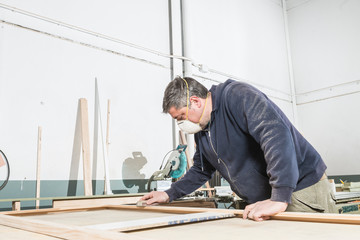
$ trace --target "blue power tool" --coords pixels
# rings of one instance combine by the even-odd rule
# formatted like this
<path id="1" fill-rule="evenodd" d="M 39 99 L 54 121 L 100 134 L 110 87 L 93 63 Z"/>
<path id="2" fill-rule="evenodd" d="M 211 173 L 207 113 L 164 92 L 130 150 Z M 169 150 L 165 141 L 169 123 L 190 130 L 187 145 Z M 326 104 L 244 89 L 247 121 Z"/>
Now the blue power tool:
<path id="1" fill-rule="evenodd" d="M 187 159 L 185 153 L 185 151 L 187 147 L 187 145 L 178 145 L 177 148 L 167 153 L 165 156 L 171 153 L 163 169 L 161 165 L 159 170 L 153 173 L 148 182 L 148 191 L 151 191 L 151 183 L 155 181 L 161 181 L 169 179 L 175 179 L 180 177 L 185 173 L 187 165 Z"/>

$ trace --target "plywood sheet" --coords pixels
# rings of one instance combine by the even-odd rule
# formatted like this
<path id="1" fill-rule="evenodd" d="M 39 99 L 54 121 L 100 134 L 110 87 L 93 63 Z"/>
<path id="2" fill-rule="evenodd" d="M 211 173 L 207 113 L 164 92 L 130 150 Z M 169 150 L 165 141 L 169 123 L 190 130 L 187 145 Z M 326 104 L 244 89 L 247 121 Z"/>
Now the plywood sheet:
<path id="1" fill-rule="evenodd" d="M 66 212 L 50 213 L 42 215 L 38 215 L 24 216 L 22 218 L 32 219 L 45 221 L 64 224 L 76 226 L 82 226 L 100 224 L 104 224 L 114 222 L 125 221 L 129 221 L 141 219 L 145 219 L 159 217 L 170 216 L 177 215 L 173 213 L 169 213 L 146 211 L 122 210 L 117 210 L 105 209 L 103 210 L 80 211 L 72 212 Z"/>
<path id="2" fill-rule="evenodd" d="M 360 235 L 360 229 L 359 225 L 332 224 L 326 223 L 314 223 L 304 222 L 286 221 L 272 220 L 261 222 L 256 222 L 249 220 L 244 220 L 240 218 L 234 218 L 230 219 L 223 219 L 210 222 L 205 222 L 193 224 L 173 226 L 174 227 L 160 228 L 134 232 L 128 235 L 140 237 L 146 237 L 150 239 L 165 240 L 203 239 L 209 240 L 230 239 L 253 239 L 300 240 L 318 240 L 341 239 L 357 239 Z"/>
<path id="3" fill-rule="evenodd" d="M 14 228 L 1 225 L 0 226 L 0 233 L 1 239 L 12 240 L 55 240 L 59 238 L 57 238 L 48 236 L 40 234 L 30 232 Z"/>

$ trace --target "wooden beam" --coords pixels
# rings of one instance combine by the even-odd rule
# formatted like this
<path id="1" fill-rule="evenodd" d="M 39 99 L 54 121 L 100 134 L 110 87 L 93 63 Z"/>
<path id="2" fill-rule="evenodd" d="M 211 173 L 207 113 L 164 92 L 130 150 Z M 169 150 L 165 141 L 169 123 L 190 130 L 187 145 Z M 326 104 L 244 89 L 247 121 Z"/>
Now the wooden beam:
<path id="1" fill-rule="evenodd" d="M 0 167 L 5 166 L 5 161 L 2 156 L 2 154 L 0 154 Z"/>
<path id="2" fill-rule="evenodd" d="M 37 150 L 37 162 L 36 179 L 36 195 L 35 193 L 36 198 L 39 198 L 40 198 L 40 179 L 41 161 L 41 153 L 42 135 L 42 128 L 40 125 L 38 128 L 38 133 Z M 35 207 L 36 205 L 36 209 L 39 209 L 40 201 L 37 199 L 36 202 Z"/>
<path id="3" fill-rule="evenodd" d="M 83 165 L 84 187 L 84 192 L 85 196 L 93 195 L 92 194 L 92 174 L 91 169 L 90 148 L 89 123 L 88 120 L 88 106 L 87 101 L 85 98 L 81 98 L 80 100 L 79 98 L 80 103 L 81 121 L 81 133 L 82 145 Z"/>
<path id="4" fill-rule="evenodd" d="M 317 213 L 312 213 L 290 212 L 283 212 L 271 217 L 271 219 L 276 220 L 294 221 L 309 222 L 333 223 L 342 224 L 351 224 L 360 225 L 360 215 L 342 214 Z M 140 207 L 132 206 L 124 206 L 108 206 L 108 208 L 115 209 L 132 209 L 141 208 L 142 210 L 157 211 L 167 212 L 174 213 L 178 213 L 205 212 L 203 211 L 212 212 L 226 212 L 235 214 L 238 218 L 243 216 L 243 210 L 222 209 L 200 208 L 173 207 L 151 206 Z"/>
<path id="5" fill-rule="evenodd" d="M 231 213 L 227 213 L 221 212 L 217 213 L 213 212 L 205 212 L 201 213 L 183 214 L 170 216 L 142 219 L 132 220 L 130 221 L 114 222 L 103 224 L 99 224 L 86 226 L 86 228 L 92 229 L 103 230 L 114 230 L 124 232 L 145 229 L 163 226 L 169 226 L 181 224 L 198 222 L 203 221 L 215 220 L 217 219 L 234 217 L 235 215 Z"/>
<path id="6" fill-rule="evenodd" d="M 21 209 L 21 202 L 19 201 L 13 201 L 12 204 L 12 210 L 15 211 L 20 211 Z"/>
<path id="7" fill-rule="evenodd" d="M 76 208 L 54 209 L 25 210 L 17 212 L 0 212 L 0 215 L 5 215 L 22 216 L 29 215 L 44 214 L 54 212 L 89 211 L 87 210 L 107 209 L 130 210 L 145 211 L 151 211 L 169 213 L 177 213 L 181 214 L 192 213 L 211 212 L 230 213 L 234 214 L 238 217 L 242 217 L 243 213 L 243 210 L 222 209 L 204 208 L 175 207 L 165 206 L 150 206 L 138 207 L 134 205 L 106 205 L 108 206 L 96 207 L 80 207 Z M 276 220 L 294 221 L 311 222 L 332 223 L 349 224 L 353 224 L 360 225 L 360 215 L 342 214 L 313 213 L 287 212 L 283 212 L 271 217 L 271 219 Z"/>
<path id="8" fill-rule="evenodd" d="M 110 141 L 109 136 L 110 130 L 109 132 L 110 126 L 110 99 L 108 99 L 107 102 L 107 114 L 106 133 L 106 138 L 105 142 L 106 150 L 105 149 L 102 151 L 106 151 L 106 156 L 108 157 L 109 155 L 109 149 Z M 106 163 L 105 169 L 105 176 L 104 193 L 105 195 L 111 193 L 112 195 L 110 180 L 109 167 L 108 158 L 107 159 L 107 163 L 104 159 L 104 166 Z"/>
<path id="9" fill-rule="evenodd" d="M 81 227 L 65 225 L 61 224 L 42 221 L 38 220 L 21 218 L 12 216 L 0 215 L 0 225 L 16 228 L 36 233 L 55 237 L 63 239 L 72 240 L 82 239 L 101 240 L 110 240 L 114 239 L 123 240 L 136 240 L 145 239 L 139 237 L 131 236 L 127 234 L 108 231 L 103 231 L 88 229 Z"/>
<path id="10" fill-rule="evenodd" d="M 139 201 L 141 197 L 127 197 L 123 198 L 107 198 L 89 199 L 69 200 L 54 200 L 53 203 L 53 207 L 56 208 L 62 208 L 62 209 L 66 208 L 70 208 L 85 207 L 83 206 L 90 207 L 98 207 L 108 205 L 132 204 L 134 204 L 138 201 Z"/>

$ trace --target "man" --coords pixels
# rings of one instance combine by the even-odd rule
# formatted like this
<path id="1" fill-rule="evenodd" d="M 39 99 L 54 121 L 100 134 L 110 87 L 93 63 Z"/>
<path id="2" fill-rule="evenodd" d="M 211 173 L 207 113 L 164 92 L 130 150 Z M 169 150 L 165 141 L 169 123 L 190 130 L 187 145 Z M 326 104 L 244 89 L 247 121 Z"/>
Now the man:
<path id="1" fill-rule="evenodd" d="M 209 91 L 201 84 L 194 79 L 177 77 L 166 88 L 163 100 L 163 112 L 168 113 L 177 121 L 179 128 L 188 133 L 195 133 L 196 151 L 194 157 L 194 165 L 185 175 L 182 179 L 172 184 L 171 188 L 164 192 L 151 192 L 142 198 L 148 204 L 172 201 L 192 192 L 204 184 L 217 169 L 227 181 L 234 192 L 249 204 L 244 211 L 243 217 L 260 221 L 268 219 L 273 215 L 286 211 L 319 212 L 335 212 L 334 202 L 331 198 L 330 190 L 325 173 L 326 166 L 318 153 L 295 128 L 281 110 L 261 91 L 246 83 L 229 80 L 216 86 L 212 86 Z"/>

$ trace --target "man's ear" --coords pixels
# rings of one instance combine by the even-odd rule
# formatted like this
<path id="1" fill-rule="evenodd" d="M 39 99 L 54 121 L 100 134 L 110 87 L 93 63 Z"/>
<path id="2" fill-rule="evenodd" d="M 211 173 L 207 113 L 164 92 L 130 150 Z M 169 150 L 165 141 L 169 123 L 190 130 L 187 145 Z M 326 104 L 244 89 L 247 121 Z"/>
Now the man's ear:
<path id="1" fill-rule="evenodd" d="M 191 103 L 195 105 L 199 108 L 200 108 L 202 103 L 201 104 L 201 99 L 199 97 L 195 96 L 191 96 L 189 99 Z"/>

